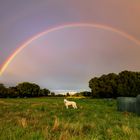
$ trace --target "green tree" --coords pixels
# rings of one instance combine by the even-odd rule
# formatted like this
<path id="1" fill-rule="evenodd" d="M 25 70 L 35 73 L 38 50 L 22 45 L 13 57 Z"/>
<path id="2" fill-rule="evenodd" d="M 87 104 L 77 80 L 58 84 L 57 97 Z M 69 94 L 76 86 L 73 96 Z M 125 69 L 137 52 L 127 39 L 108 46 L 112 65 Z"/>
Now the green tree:
<path id="1" fill-rule="evenodd" d="M 40 89 L 39 96 L 47 96 L 51 93 L 50 92 L 48 89 L 44 88 L 45 89 Z"/>
<path id="2" fill-rule="evenodd" d="M 92 78 L 89 82 L 89 88 L 91 88 L 91 92 L 93 97 L 98 97 L 99 96 L 98 92 L 99 94 L 99 88 L 100 90 L 99 84 L 99 80 L 96 76 L 95 78 Z"/>
<path id="3" fill-rule="evenodd" d="M 26 82 L 24 82 L 19 84 L 15 87 L 18 89 L 20 96 L 21 97 L 38 97 L 40 92 L 40 88 L 37 84 Z"/>
<path id="4" fill-rule="evenodd" d="M 5 84 L 0 83 L 0 98 L 4 98 L 7 97 L 7 88 L 3 85 Z"/>
<path id="5" fill-rule="evenodd" d="M 92 93 L 88 91 L 82 91 L 84 92 L 76 93 L 75 96 L 80 96 L 81 95 L 87 97 L 91 97 L 92 95 Z"/>
<path id="6" fill-rule="evenodd" d="M 19 90 L 18 91 L 17 87 L 9 87 L 8 89 L 7 96 L 13 98 L 20 97 Z"/>
<path id="7" fill-rule="evenodd" d="M 50 94 L 52 97 L 56 95 L 54 94 L 56 93 L 52 92 Z"/>
<path id="8" fill-rule="evenodd" d="M 115 98 L 117 95 L 117 89 L 116 91 L 117 87 L 116 89 L 117 85 L 117 75 L 113 73 L 111 73 L 107 75 L 102 75 L 102 76 L 98 78 L 96 77 L 90 80 L 89 82 L 89 86 L 91 89 L 92 96 L 95 97 L 109 98 L 113 98 L 111 97 Z"/>
<path id="9" fill-rule="evenodd" d="M 140 73 L 138 72 L 124 71 L 120 73 L 119 74 L 119 75 L 118 90 L 117 88 L 118 92 L 118 94 L 121 96 L 129 96 L 133 97 L 132 96 L 134 97 L 138 95 L 140 90 Z"/>
<path id="10" fill-rule="evenodd" d="M 115 98 L 119 96 L 127 96 L 134 97 L 138 95 L 140 90 L 140 72 L 123 71 L 118 74 L 119 75 L 112 73 L 105 75 L 101 75 L 103 76 L 96 78 L 98 77 L 92 78 L 89 82 L 89 86 L 91 89 L 92 95 L 93 97 L 108 98 L 112 97 Z"/>
<path id="11" fill-rule="evenodd" d="M 65 96 L 70 96 L 69 92 L 65 94 L 67 95 Z"/>

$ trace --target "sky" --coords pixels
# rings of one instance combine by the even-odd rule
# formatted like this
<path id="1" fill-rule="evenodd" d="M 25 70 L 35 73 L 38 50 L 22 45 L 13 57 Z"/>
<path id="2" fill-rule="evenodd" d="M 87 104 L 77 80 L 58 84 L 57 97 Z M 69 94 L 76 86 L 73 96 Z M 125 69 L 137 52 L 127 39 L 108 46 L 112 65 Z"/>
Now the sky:
<path id="1" fill-rule="evenodd" d="M 88 83 L 91 78 L 112 72 L 118 73 L 124 70 L 140 71 L 140 65 L 139 63 L 140 57 L 140 1 L 138 0 L 69 0 L 15 0 L 0 0 L 0 69 L 2 69 L 11 56 L 24 44 L 26 44 L 24 48 L 15 55 L 10 61 L 0 76 L 0 82 L 8 86 L 14 86 L 18 83 L 26 81 L 37 83 L 42 87 L 57 91 L 74 90 L 89 90 Z M 99 25 L 102 27 L 90 26 L 85 24 L 95 25 Z M 45 32 L 37 38 L 36 36 L 43 32 Z M 31 41 L 34 36 L 36 38 Z M 30 44 L 26 42 L 30 40 Z M 108 28 L 113 28 L 113 31 Z M 46 31 L 51 30 L 49 33 Z M 126 35 L 121 34 L 122 32 Z M 137 44 L 135 40 L 137 40 Z"/>

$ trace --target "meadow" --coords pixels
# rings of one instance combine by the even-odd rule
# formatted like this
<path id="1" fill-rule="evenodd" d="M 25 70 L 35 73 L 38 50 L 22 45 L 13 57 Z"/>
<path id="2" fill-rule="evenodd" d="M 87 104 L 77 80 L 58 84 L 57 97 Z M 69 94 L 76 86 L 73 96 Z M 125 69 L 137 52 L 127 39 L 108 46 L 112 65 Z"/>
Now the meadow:
<path id="1" fill-rule="evenodd" d="M 116 100 L 98 99 L 70 99 L 77 102 L 78 109 L 74 109 L 72 108 L 66 109 L 63 102 L 63 98 L 30 98 L 22 99 L 0 99 L 0 140 L 133 140 L 140 140 L 140 117 L 133 113 L 123 112 L 118 112 L 117 109 Z"/>

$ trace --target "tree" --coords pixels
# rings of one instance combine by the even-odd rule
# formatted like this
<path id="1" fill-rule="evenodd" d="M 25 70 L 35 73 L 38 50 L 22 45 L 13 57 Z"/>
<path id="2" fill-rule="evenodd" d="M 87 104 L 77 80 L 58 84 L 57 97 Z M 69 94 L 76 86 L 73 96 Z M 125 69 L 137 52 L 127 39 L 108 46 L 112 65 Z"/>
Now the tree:
<path id="1" fill-rule="evenodd" d="M 51 93 L 50 92 L 48 89 L 44 88 L 45 89 L 40 89 L 39 96 L 47 96 Z"/>
<path id="2" fill-rule="evenodd" d="M 50 94 L 52 97 L 56 95 L 54 94 L 56 93 L 52 92 Z"/>
<path id="3" fill-rule="evenodd" d="M 37 84 L 26 82 L 24 82 L 19 84 L 15 87 L 18 89 L 18 90 L 20 94 L 20 97 L 38 97 L 39 96 L 40 88 Z"/>
<path id="4" fill-rule="evenodd" d="M 91 92 L 93 97 L 98 97 L 99 87 L 99 79 L 96 77 L 92 79 L 89 81 L 89 88 L 91 88 Z"/>
<path id="5" fill-rule="evenodd" d="M 0 98 L 4 98 L 7 97 L 7 88 L 3 85 L 5 84 L 0 83 Z"/>
<path id="6" fill-rule="evenodd" d="M 65 96 L 70 96 L 69 92 L 65 94 L 67 95 Z"/>
<path id="7" fill-rule="evenodd" d="M 118 87 L 117 91 L 118 89 L 118 94 L 120 94 L 120 96 L 128 96 L 132 97 L 132 96 L 134 97 L 138 95 L 140 90 L 140 73 L 138 72 L 124 71 L 120 73 L 119 73 L 118 77 L 119 77 Z"/>
<path id="8" fill-rule="evenodd" d="M 102 75 L 102 76 L 98 78 L 96 77 L 90 80 L 89 83 L 89 87 L 91 88 L 92 96 L 95 97 L 109 98 L 114 97 L 114 99 L 117 95 L 117 89 L 116 91 L 117 83 L 117 75 L 113 73 L 111 73 L 107 75 Z"/>
<path id="9" fill-rule="evenodd" d="M 83 92 L 75 93 L 74 96 L 80 96 L 91 97 L 92 95 L 92 93 L 88 91 L 81 91 Z"/>
<path id="10" fill-rule="evenodd" d="M 13 98 L 20 97 L 19 90 L 18 91 L 17 87 L 10 87 L 8 88 L 7 97 L 9 97 Z"/>
<path id="11" fill-rule="evenodd" d="M 140 90 L 140 72 L 123 71 L 118 74 L 119 75 L 112 73 L 105 75 L 103 75 L 97 78 L 98 77 L 92 78 L 89 82 L 89 86 L 91 89 L 92 95 L 93 97 L 108 98 L 115 98 L 119 96 L 127 96 L 134 97 L 138 95 Z"/>
<path id="12" fill-rule="evenodd" d="M 40 87 L 36 84 L 35 83 L 23 82 L 24 83 L 19 83 L 17 86 L 13 87 L 6 88 L 4 85 L 4 84 L 1 83 L 0 86 L 0 98 L 5 98 L 9 97 L 8 98 L 27 97 L 36 97 L 43 96 L 47 96 L 51 93 L 49 89 L 43 88 L 45 89 L 40 89 Z M 52 93 L 52 96 L 55 96 L 55 93 Z"/>

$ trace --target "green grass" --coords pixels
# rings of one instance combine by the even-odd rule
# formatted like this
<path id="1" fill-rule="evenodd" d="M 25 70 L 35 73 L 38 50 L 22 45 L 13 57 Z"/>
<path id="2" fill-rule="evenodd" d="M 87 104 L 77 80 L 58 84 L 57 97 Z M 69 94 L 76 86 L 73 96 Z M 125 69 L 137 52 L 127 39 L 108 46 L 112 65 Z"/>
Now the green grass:
<path id="1" fill-rule="evenodd" d="M 63 102 L 63 98 L 33 98 L 29 99 L 0 99 L 0 140 L 133 140 L 140 140 L 140 117 L 132 113 L 122 112 L 118 112 L 116 105 L 116 100 L 94 99 L 74 99 L 77 103 L 79 109 L 66 109 Z"/>

